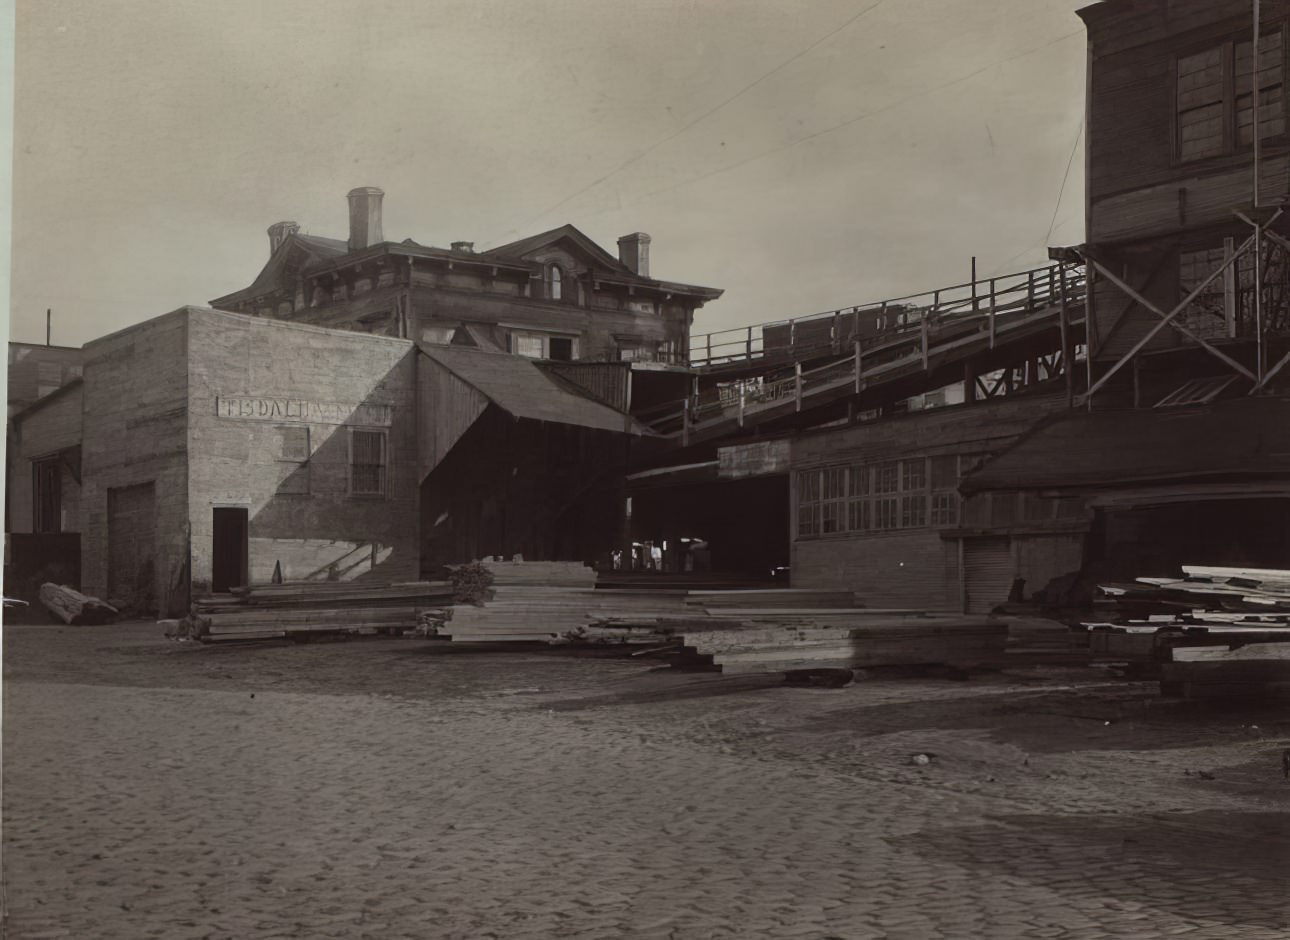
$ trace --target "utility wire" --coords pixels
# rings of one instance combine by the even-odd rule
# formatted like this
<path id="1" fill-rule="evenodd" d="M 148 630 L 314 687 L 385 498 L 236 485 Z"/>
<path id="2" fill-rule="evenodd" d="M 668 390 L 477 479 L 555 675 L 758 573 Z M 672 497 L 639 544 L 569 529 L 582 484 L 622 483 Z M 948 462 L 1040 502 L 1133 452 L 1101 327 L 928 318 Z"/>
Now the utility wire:
<path id="1" fill-rule="evenodd" d="M 642 150 L 572 194 L 563 198 L 522 225 L 520 229 L 526 229 L 535 222 L 599 185 L 685 133 L 800 59 L 886 2 L 886 0 L 877 0 L 866 7 L 804 48 L 670 134 Z"/>
<path id="2" fill-rule="evenodd" d="M 994 269 L 990 274 L 995 274 L 1035 248 L 1047 243 L 1053 232 L 1073 163 L 1074 158 L 1084 133 L 1084 125 L 1082 117 L 1077 134 L 1065 171 L 1054 209 L 1051 221 L 1046 234 L 1040 243 L 1029 245 Z"/>
<path id="3" fill-rule="evenodd" d="M 890 104 L 798 138 L 786 144 L 767 150 L 741 161 L 645 194 L 644 198 L 663 194 L 739 168 L 801 144 L 835 132 L 875 116 L 891 111 L 920 98 L 968 81 L 993 68 L 1036 53 L 1075 36 L 1082 35 L 1082 31 L 1073 31 L 1044 44 L 1007 58 L 990 63 L 966 75 L 908 96 Z"/>
<path id="4" fill-rule="evenodd" d="M 1057 217 L 1075 156 L 1084 133 L 1084 123 L 1082 117 L 1079 128 L 1065 171 L 1050 224 L 1044 240 L 1048 241 L 1051 237 L 1055 226 Z"/>

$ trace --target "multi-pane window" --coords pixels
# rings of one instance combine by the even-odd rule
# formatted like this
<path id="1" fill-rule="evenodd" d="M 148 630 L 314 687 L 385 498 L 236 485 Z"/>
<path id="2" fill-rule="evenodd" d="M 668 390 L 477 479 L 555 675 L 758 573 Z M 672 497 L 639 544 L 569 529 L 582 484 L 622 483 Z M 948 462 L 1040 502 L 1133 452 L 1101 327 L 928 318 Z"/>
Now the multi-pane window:
<path id="1" fill-rule="evenodd" d="M 797 477 L 798 518 L 797 530 L 799 536 L 813 536 L 819 534 L 820 495 L 821 491 L 821 475 L 819 471 L 800 472 Z"/>
<path id="2" fill-rule="evenodd" d="M 385 431 L 352 429 L 350 437 L 350 493 L 354 495 L 384 495 L 386 491 L 387 451 L 387 440 Z"/>
<path id="3" fill-rule="evenodd" d="M 1257 69 L 1257 85 L 1259 92 L 1259 119 L 1262 139 L 1278 136 L 1286 131 L 1283 95 L 1284 56 L 1282 32 L 1278 31 L 1260 36 Z M 1251 41 L 1236 42 L 1234 53 L 1235 101 L 1236 109 L 1236 141 L 1238 146 L 1247 147 L 1253 144 L 1253 110 Z"/>
<path id="4" fill-rule="evenodd" d="M 930 458 L 930 520 L 933 527 L 944 528 L 958 525 L 960 496 L 957 490 L 959 479 L 959 459 L 957 455 L 949 455 Z"/>
<path id="5" fill-rule="evenodd" d="M 1176 72 L 1176 134 L 1178 159 L 1186 161 L 1221 155 L 1253 145 L 1253 124 L 1252 41 L 1246 39 L 1227 42 L 1178 58 Z M 1283 31 L 1278 29 L 1264 34 L 1259 40 L 1257 81 L 1261 138 L 1266 139 L 1284 134 L 1286 129 L 1285 97 L 1283 91 L 1285 60 Z"/>
<path id="6" fill-rule="evenodd" d="M 863 465 L 841 466 L 798 472 L 796 482 L 798 503 L 797 531 L 799 538 L 848 532 L 877 532 L 934 526 L 947 527 L 958 524 L 957 457 L 919 458 Z"/>
<path id="7" fill-rule="evenodd" d="M 530 358 L 569 361 L 577 358 L 578 344 L 577 338 L 572 336 L 561 336 L 535 332 L 512 331 L 509 335 L 511 353 Z"/>
<path id="8" fill-rule="evenodd" d="M 828 468 L 822 472 L 822 522 L 821 531 L 826 534 L 846 531 L 848 506 L 847 501 L 847 468 L 843 467 Z"/>

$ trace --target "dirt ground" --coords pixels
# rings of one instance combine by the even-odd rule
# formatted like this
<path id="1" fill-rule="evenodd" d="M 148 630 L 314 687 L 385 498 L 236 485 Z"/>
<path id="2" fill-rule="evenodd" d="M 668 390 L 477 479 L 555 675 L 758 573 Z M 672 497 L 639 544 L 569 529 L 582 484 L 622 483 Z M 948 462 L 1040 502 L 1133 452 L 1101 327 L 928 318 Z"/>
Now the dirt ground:
<path id="1" fill-rule="evenodd" d="M 103 627 L 7 626 L 4 631 L 3 768 L 4 936 L 15 938 L 747 938 L 1278 938 L 1290 935 L 1290 790 L 1281 761 L 1290 740 L 1286 705 L 1208 706 L 1160 698 L 1155 684 L 1126 682 L 1101 669 L 1016 667 L 959 680 L 870 676 L 842 690 L 788 687 L 777 678 L 676 673 L 627 656 L 576 656 L 567 651 L 479 651 L 408 638 L 212 647 L 166 640 L 154 623 Z"/>

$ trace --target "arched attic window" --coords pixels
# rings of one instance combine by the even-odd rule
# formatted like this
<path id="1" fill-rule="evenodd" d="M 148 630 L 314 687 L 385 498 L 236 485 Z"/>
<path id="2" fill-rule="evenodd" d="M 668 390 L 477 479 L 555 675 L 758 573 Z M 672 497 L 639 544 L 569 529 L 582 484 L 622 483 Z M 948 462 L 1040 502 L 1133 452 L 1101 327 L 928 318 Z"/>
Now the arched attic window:
<path id="1" fill-rule="evenodd" d="M 545 266 L 545 291 L 547 299 L 558 301 L 568 301 L 572 283 L 566 283 L 567 278 L 564 271 L 559 265 L 552 263 Z"/>

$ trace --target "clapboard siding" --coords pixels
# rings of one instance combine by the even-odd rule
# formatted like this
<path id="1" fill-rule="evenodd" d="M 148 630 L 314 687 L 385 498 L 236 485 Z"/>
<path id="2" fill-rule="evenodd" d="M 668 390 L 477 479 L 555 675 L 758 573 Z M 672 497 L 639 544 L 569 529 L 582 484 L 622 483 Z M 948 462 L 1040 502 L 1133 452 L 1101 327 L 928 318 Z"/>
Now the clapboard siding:
<path id="1" fill-rule="evenodd" d="M 1169 2 L 1134 5 L 1104 4 L 1080 12 L 1088 24 L 1090 49 L 1089 168 L 1088 187 L 1096 238 L 1129 237 L 1098 232 L 1099 224 L 1115 231 L 1131 225 L 1113 220 L 1125 206 L 1115 203 L 1098 209 L 1097 203 L 1106 197 L 1149 187 L 1163 187 L 1150 201 L 1162 211 L 1172 198 L 1172 223 L 1177 224 L 1177 183 L 1188 186 L 1188 214 L 1205 201 L 1208 186 L 1196 184 L 1197 177 L 1213 174 L 1228 175 L 1246 170 L 1246 190 L 1242 201 L 1248 202 L 1249 150 L 1203 160 L 1178 161 L 1174 149 L 1176 58 L 1229 38 L 1242 39 L 1251 29 L 1251 4 L 1244 0 L 1173 0 Z M 1264 0 L 1262 18 L 1265 28 L 1286 27 L 1290 6 L 1285 0 Z M 1284 192 L 1285 139 L 1269 141 L 1265 154 L 1269 158 L 1281 157 L 1282 176 L 1275 192 Z M 1223 188 L 1221 182 L 1212 194 L 1218 199 Z"/>

